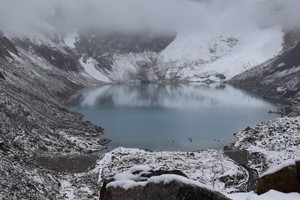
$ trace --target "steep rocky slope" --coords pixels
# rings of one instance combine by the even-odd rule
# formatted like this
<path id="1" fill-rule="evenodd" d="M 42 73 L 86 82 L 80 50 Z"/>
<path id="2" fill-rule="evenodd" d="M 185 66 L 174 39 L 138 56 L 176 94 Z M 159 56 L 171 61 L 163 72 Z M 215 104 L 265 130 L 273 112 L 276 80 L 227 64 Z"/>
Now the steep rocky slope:
<path id="1" fill-rule="evenodd" d="M 268 98 L 270 98 L 288 102 L 294 105 L 284 111 L 293 115 L 300 115 L 299 101 L 300 103 L 300 46 L 299 33 L 296 31 L 290 32 L 285 35 L 285 48 L 279 55 L 260 65 L 234 77 L 230 82 L 231 83 L 239 87 L 243 87 L 247 89 L 263 95 Z"/>
<path id="2" fill-rule="evenodd" d="M 79 61 L 73 55 L 59 48 L 59 42 L 55 47 L 48 44 L 37 44 L 27 38 L 18 38 L 10 39 L 1 35 L 0 40 L 0 116 L 1 120 L 0 127 L 0 198 L 5 199 L 55 199 L 60 195 L 59 191 L 61 190 L 60 175 L 41 167 L 34 157 L 42 155 L 48 156 L 57 154 L 61 155 L 86 154 L 103 149 L 107 141 L 102 138 L 103 129 L 83 120 L 81 115 L 65 108 L 62 104 L 66 102 L 80 88 L 97 83 L 95 80 L 87 78 L 79 73 L 74 73 L 80 69 L 73 64 Z"/>

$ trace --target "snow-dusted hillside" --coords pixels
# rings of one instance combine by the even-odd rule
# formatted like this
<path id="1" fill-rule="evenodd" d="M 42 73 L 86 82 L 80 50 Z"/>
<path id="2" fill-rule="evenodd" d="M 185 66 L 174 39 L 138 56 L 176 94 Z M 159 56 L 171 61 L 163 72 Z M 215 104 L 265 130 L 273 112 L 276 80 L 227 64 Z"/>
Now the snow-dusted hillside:
<path id="1" fill-rule="evenodd" d="M 261 174 L 270 168 L 275 166 L 281 163 L 285 160 L 291 159 L 295 159 L 300 157 L 300 152 L 299 148 L 300 142 L 300 117 L 291 118 L 285 117 L 279 119 L 261 123 L 253 127 L 249 127 L 242 131 L 236 134 L 237 140 L 233 145 L 233 148 L 238 149 L 245 149 L 250 153 L 250 157 L 249 166 L 257 170 Z"/>
<path id="2" fill-rule="evenodd" d="M 277 56 L 264 63 L 242 73 L 233 78 L 230 82 L 236 85 L 259 93 L 269 98 L 277 99 L 287 101 L 293 105 L 284 110 L 287 114 L 297 116 L 300 112 L 300 108 L 299 104 L 300 100 L 300 49 L 299 37 L 300 39 L 299 31 L 296 30 L 286 33 L 284 39 L 284 43 L 285 47 L 283 51 Z"/>

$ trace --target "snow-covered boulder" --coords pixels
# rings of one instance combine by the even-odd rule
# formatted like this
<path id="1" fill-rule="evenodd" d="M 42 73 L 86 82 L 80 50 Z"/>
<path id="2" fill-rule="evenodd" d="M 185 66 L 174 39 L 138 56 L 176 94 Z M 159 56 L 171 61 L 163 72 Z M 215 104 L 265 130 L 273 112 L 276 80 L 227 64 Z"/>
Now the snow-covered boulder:
<path id="1" fill-rule="evenodd" d="M 288 160 L 273 168 L 268 171 L 262 175 L 258 182 L 257 191 L 258 194 L 262 194 L 269 191 L 270 190 L 275 190 L 286 193 L 295 192 L 296 192 L 300 193 L 300 173 L 299 175 L 300 167 L 300 162 L 293 159 L 292 160 Z"/>
<path id="2" fill-rule="evenodd" d="M 100 200 L 151 200 L 155 199 L 158 200 L 162 199 L 167 200 L 179 200 L 183 199 L 198 200 L 212 200 L 210 199 L 219 200 L 228 200 L 229 198 L 217 192 L 201 183 L 187 178 L 182 172 L 178 170 L 168 171 L 152 171 L 150 167 L 146 166 L 137 166 L 131 168 L 127 171 L 117 174 L 114 177 L 110 182 L 106 182 L 102 187 Z"/>

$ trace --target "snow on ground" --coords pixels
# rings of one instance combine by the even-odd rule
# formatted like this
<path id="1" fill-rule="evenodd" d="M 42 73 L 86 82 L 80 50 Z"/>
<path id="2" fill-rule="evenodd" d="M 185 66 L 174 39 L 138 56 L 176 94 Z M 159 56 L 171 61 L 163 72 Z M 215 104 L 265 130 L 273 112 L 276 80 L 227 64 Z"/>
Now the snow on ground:
<path id="1" fill-rule="evenodd" d="M 290 159 L 298 159 L 300 156 L 300 117 L 290 118 L 286 117 L 261 123 L 252 128 L 248 128 L 236 134 L 237 140 L 234 144 L 232 148 L 239 149 L 244 149 L 251 153 L 252 155 L 256 155 L 260 154 L 261 160 L 256 158 L 250 161 L 250 167 L 258 170 L 260 174 L 273 167 L 275 167 L 280 164 L 284 161 Z"/>
<path id="2" fill-rule="evenodd" d="M 211 188 L 213 188 L 218 191 L 224 192 L 239 191 L 247 179 L 247 174 L 245 170 L 236 164 L 219 150 L 206 150 L 195 152 L 153 152 L 145 150 L 124 148 L 120 147 L 112 151 L 105 154 L 105 155 L 98 163 L 95 170 L 100 171 L 99 178 L 99 182 L 106 178 L 109 178 L 115 174 L 129 170 L 132 166 L 141 165 L 146 165 L 155 170 L 161 169 L 162 170 L 180 170 L 184 173 L 191 179 L 206 185 Z M 220 180 L 227 179 L 227 184 L 233 184 L 230 187 Z"/>
<path id="3" fill-rule="evenodd" d="M 254 193 L 241 193 L 229 194 L 225 194 L 225 195 L 233 200 L 284 200 L 295 200 L 300 199 L 300 194 L 298 193 L 282 193 L 274 190 L 270 190 L 270 191 L 265 193 L 261 195 L 258 195 Z"/>
<path id="4" fill-rule="evenodd" d="M 239 187 L 247 180 L 243 173 L 245 173 L 242 168 L 238 166 L 232 161 L 223 155 L 222 151 L 212 150 L 205 150 L 197 152 L 153 152 L 145 150 L 124 148 L 120 147 L 110 152 L 106 153 L 102 159 L 98 163 L 94 171 L 99 171 L 99 183 L 105 179 L 114 177 L 115 181 L 108 184 L 107 187 L 122 187 L 127 190 L 128 189 L 137 186 L 144 186 L 149 183 L 167 183 L 173 180 L 178 180 L 187 184 L 195 185 L 209 189 L 218 191 L 230 198 L 234 200 L 290 200 L 300 199 L 300 193 L 283 193 L 272 190 L 262 195 L 258 195 L 253 192 L 247 193 L 243 192 L 237 193 L 230 193 L 233 192 L 239 192 Z M 157 177 L 152 177 L 145 181 L 135 182 L 145 174 L 150 173 L 151 170 L 180 170 L 187 175 L 191 179 L 175 175 L 164 175 Z M 223 182 L 220 181 L 220 177 L 224 177 L 227 176 L 236 180 L 235 184 L 226 186 Z"/>
<path id="5" fill-rule="evenodd" d="M 79 200 L 85 199 L 94 200 L 98 200 L 99 198 L 99 186 L 97 183 L 98 172 L 92 171 L 93 170 L 86 172 L 82 173 L 64 174 L 60 174 L 60 179 L 61 186 L 60 195 L 57 199 Z"/>
<path id="6" fill-rule="evenodd" d="M 98 70 L 97 70 L 95 66 L 97 65 L 97 61 L 91 58 L 89 58 L 85 61 L 84 62 L 82 57 L 80 60 L 81 65 L 84 67 L 85 74 L 86 73 L 91 77 L 97 80 L 108 83 L 109 82 L 111 82 L 109 78 L 108 78 L 102 73 Z"/>
<path id="7" fill-rule="evenodd" d="M 74 199 L 74 191 L 75 189 L 69 181 L 65 180 L 61 181 L 61 195 L 65 198 L 63 199 L 72 200 Z"/>
<path id="8" fill-rule="evenodd" d="M 195 152 L 170 152 L 166 151 L 160 152 L 153 152 L 148 150 L 124 148 L 119 147 L 103 155 L 102 159 L 98 161 L 94 169 L 85 174 L 78 174 L 67 177 L 67 180 L 62 182 L 62 194 L 69 198 L 73 194 L 75 199 L 79 199 L 83 197 L 97 198 L 94 193 L 104 179 L 109 179 L 114 177 L 117 181 L 108 186 L 129 188 L 143 183 L 137 183 L 133 181 L 137 179 L 142 170 L 145 173 L 151 170 L 179 170 L 186 174 L 191 180 L 171 175 L 166 175 L 149 179 L 148 182 L 168 182 L 176 179 L 191 184 L 197 185 L 218 191 L 235 200 L 255 200 L 300 199 L 299 193 L 292 193 L 286 194 L 275 191 L 270 191 L 264 194 L 260 195 L 253 193 L 244 193 L 246 182 L 248 178 L 247 172 L 224 154 L 222 150 L 212 150 L 208 149 Z M 259 124 L 253 128 L 248 128 L 236 134 L 238 139 L 232 148 L 245 149 L 252 153 L 259 152 L 265 156 L 265 161 L 257 160 L 259 162 L 265 162 L 266 167 L 261 169 L 257 163 L 250 162 L 249 166 L 258 170 L 260 174 L 270 168 L 270 172 L 278 170 L 300 158 L 300 151 L 299 147 L 300 141 L 300 117 L 294 118 L 286 117 Z M 90 186 L 92 178 L 94 185 Z M 231 194 L 233 192 L 243 192 Z"/>

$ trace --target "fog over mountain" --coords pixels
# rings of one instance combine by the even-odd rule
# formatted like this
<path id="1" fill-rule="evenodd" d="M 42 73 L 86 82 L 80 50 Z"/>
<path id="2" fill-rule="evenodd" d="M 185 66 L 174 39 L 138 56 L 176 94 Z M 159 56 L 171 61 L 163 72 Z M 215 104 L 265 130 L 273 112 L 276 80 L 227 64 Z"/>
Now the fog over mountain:
<path id="1" fill-rule="evenodd" d="M 300 6 L 300 0 L 199 0 L 195 1 L 181 0 L 79 0 L 24 0 L 20 1 L 16 0 L 0 0 L 1 5 L 0 10 L 0 29 L 5 32 L 19 33 L 24 32 L 28 33 L 33 32 L 37 29 L 56 30 L 63 33 L 78 29 L 89 27 L 97 28 L 103 31 L 109 31 L 113 30 L 134 32 L 142 30 L 167 31 L 177 29 L 202 29 L 209 26 L 219 27 L 221 29 L 244 28 L 253 26 L 266 27 L 278 24 L 282 24 L 289 29 L 300 26 L 299 18 L 300 14 L 298 10 Z"/>

